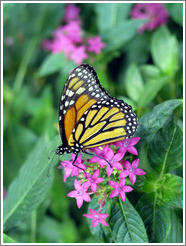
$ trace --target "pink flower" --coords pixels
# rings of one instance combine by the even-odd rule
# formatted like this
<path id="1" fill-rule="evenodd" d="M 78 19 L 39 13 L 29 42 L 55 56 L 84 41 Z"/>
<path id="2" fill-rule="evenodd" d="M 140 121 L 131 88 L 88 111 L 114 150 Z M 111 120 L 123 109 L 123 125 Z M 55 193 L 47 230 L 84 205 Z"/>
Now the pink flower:
<path id="1" fill-rule="evenodd" d="M 70 175 L 73 176 L 79 176 L 79 172 L 80 168 L 84 170 L 86 170 L 86 166 L 82 163 L 84 162 L 82 159 L 82 153 L 81 153 L 76 160 L 74 164 L 77 166 L 72 165 L 74 159 L 76 155 L 74 154 L 72 154 L 71 159 L 71 161 L 66 160 L 66 161 L 61 162 L 61 165 L 65 168 L 64 173 L 64 182 L 66 182 L 66 180 Z M 78 166 L 79 168 L 75 167 Z"/>
<path id="2" fill-rule="evenodd" d="M 92 219 L 92 227 L 95 227 L 100 223 L 106 226 L 108 226 L 107 222 L 104 221 L 104 218 L 105 220 L 108 216 L 109 215 L 105 213 L 101 213 L 97 212 L 94 210 L 90 208 L 89 210 L 90 214 L 84 214 L 82 215 L 88 218 Z"/>
<path id="3" fill-rule="evenodd" d="M 75 20 L 79 19 L 79 16 L 80 8 L 75 6 L 74 4 L 67 4 L 65 9 L 65 13 L 64 20 L 68 22 L 68 21 Z"/>
<path id="4" fill-rule="evenodd" d="M 149 22 L 143 25 L 139 28 L 139 33 L 145 32 L 143 31 L 145 30 L 150 30 L 150 31 L 157 28 L 158 27 L 167 23 L 169 15 L 168 12 L 162 3 L 136 3 L 134 7 L 131 12 L 131 18 L 138 19 L 149 19 Z"/>
<path id="5" fill-rule="evenodd" d="M 88 56 L 85 51 L 85 46 L 83 45 L 78 47 L 71 53 L 70 58 L 70 59 L 75 61 L 75 63 L 79 65 L 80 64 L 81 64 L 84 59 L 88 58 Z"/>
<path id="6" fill-rule="evenodd" d="M 120 152 L 124 154 L 125 156 L 126 151 L 130 152 L 131 154 L 136 155 L 138 154 L 137 150 L 132 146 L 138 143 L 140 139 L 140 137 L 133 137 L 135 138 L 126 139 L 116 142 L 112 143 L 116 146 L 120 147 L 118 152 Z"/>
<path id="7" fill-rule="evenodd" d="M 120 174 L 119 176 L 120 178 L 124 178 L 128 176 L 129 176 L 129 178 L 132 184 L 134 184 L 136 181 L 136 175 L 145 175 L 145 171 L 139 168 L 137 168 L 139 165 L 139 159 L 137 159 L 133 161 L 131 165 L 128 161 L 122 161 L 122 163 L 126 169 L 127 170 L 123 170 Z"/>
<path id="8" fill-rule="evenodd" d="M 72 42 L 71 41 L 68 37 L 62 34 L 60 35 L 62 36 L 59 36 L 53 40 L 52 48 L 52 52 L 55 53 L 61 53 L 59 52 L 64 51 L 65 55 L 68 55 L 76 49 Z"/>
<path id="9" fill-rule="evenodd" d="M 103 44 L 101 41 L 101 37 L 99 36 L 95 36 L 97 37 L 88 38 L 88 41 L 89 45 L 87 50 L 90 52 L 95 52 L 93 53 L 98 54 L 102 51 L 100 50 L 106 46 L 104 42 Z"/>
<path id="10" fill-rule="evenodd" d="M 80 21 L 71 21 L 71 22 L 63 26 L 63 33 L 74 43 L 81 43 L 83 41 L 81 37 L 81 32 Z"/>
<path id="11" fill-rule="evenodd" d="M 102 178 L 98 178 L 99 174 L 99 171 L 101 170 L 97 169 L 96 172 L 95 170 L 92 176 L 89 174 L 87 174 L 87 179 L 89 180 L 85 183 L 88 183 L 89 187 L 91 187 L 92 192 L 96 192 L 97 188 L 97 184 L 102 182 L 105 180 Z"/>
<path id="12" fill-rule="evenodd" d="M 110 186 L 114 188 L 115 190 L 112 191 L 109 197 L 112 198 L 118 195 L 119 195 L 122 201 L 125 201 L 126 195 L 125 197 L 125 192 L 129 192 L 133 190 L 133 188 L 129 186 L 125 186 L 125 179 L 120 179 L 119 183 L 116 182 L 111 180 L 109 181 L 108 181 Z"/>
<path id="13" fill-rule="evenodd" d="M 108 146 L 110 145 L 106 145 L 102 150 L 97 147 L 98 148 L 93 148 L 93 149 L 97 156 L 92 157 L 89 161 L 91 163 L 98 162 L 101 168 L 106 165 L 107 167 L 106 171 L 108 176 L 110 176 L 111 175 L 113 171 L 113 167 L 117 169 L 118 170 L 123 170 L 123 168 L 121 164 L 119 162 L 123 157 L 124 155 L 121 153 L 116 153 L 115 156 L 113 150 Z"/>
<path id="14" fill-rule="evenodd" d="M 85 192 L 87 191 L 89 187 L 88 184 L 84 183 L 83 182 L 82 187 L 79 181 L 77 180 L 74 181 L 74 186 L 76 190 L 74 190 L 67 194 L 67 196 L 76 198 L 76 200 L 78 208 L 80 208 L 83 204 L 83 200 L 90 203 L 91 199 L 88 193 Z"/>

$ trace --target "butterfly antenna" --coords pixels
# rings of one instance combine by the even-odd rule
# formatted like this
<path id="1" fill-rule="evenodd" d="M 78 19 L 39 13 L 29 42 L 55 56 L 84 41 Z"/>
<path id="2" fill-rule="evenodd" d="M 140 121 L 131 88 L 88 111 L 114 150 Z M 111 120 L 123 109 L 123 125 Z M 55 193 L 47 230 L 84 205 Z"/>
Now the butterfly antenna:
<path id="1" fill-rule="evenodd" d="M 49 157 L 47 158 L 52 160 L 50 161 L 49 166 L 47 173 L 47 177 L 49 178 L 50 168 L 51 170 L 51 165 L 56 154 L 54 153 L 52 157 L 53 158 L 51 158 L 51 154 L 53 151 L 50 153 L 50 156 L 47 156 Z"/>

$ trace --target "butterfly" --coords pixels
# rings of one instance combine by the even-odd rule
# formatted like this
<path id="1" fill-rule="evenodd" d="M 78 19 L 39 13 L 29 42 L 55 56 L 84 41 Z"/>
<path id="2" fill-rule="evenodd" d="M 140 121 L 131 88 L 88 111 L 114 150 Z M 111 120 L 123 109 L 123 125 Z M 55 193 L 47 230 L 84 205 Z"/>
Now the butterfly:
<path id="1" fill-rule="evenodd" d="M 86 150 L 91 148 L 96 147 L 132 137 L 136 130 L 138 124 L 136 114 L 132 111 L 132 107 L 123 101 L 119 99 L 110 96 L 107 92 L 101 85 L 95 70 L 89 64 L 82 64 L 75 68 L 70 74 L 66 82 L 60 99 L 59 112 L 59 127 L 62 143 L 63 144 L 56 149 L 56 154 L 61 155 L 65 153 L 73 153 L 77 155 L 73 162 L 74 163 L 77 157 L 80 152 L 86 152 Z"/>

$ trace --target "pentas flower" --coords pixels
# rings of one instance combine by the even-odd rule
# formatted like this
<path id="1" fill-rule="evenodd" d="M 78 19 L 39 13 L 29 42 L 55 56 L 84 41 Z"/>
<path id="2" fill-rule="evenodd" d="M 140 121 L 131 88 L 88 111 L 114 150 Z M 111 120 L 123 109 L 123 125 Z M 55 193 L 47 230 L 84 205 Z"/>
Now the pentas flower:
<path id="1" fill-rule="evenodd" d="M 77 65 L 81 64 L 84 59 L 88 58 L 88 56 L 85 51 L 85 46 L 83 45 L 81 46 L 80 46 L 73 51 L 70 56 L 70 59 L 75 61 Z"/>
<path id="2" fill-rule="evenodd" d="M 109 215 L 105 213 L 101 213 L 97 212 L 94 210 L 90 208 L 89 210 L 90 214 L 84 214 L 82 215 L 88 218 L 92 219 L 92 227 L 95 227 L 100 223 L 106 226 L 108 226 L 108 223 L 105 221 L 103 220 L 106 219 L 108 216 Z"/>
<path id="3" fill-rule="evenodd" d="M 122 178 L 127 178 L 125 177 L 129 176 L 129 178 L 132 184 L 134 184 L 136 181 L 136 175 L 145 175 L 145 171 L 139 168 L 138 169 L 139 163 L 139 159 L 137 159 L 133 161 L 131 165 L 130 162 L 129 162 L 125 160 L 122 161 L 123 166 L 127 169 L 125 170 L 124 170 L 120 173 L 119 177 Z"/>
<path id="4" fill-rule="evenodd" d="M 120 149 L 114 148 L 112 149 L 111 145 L 107 145 L 94 148 L 89 150 L 90 154 L 96 153 L 89 161 L 88 159 L 89 165 L 85 166 L 82 158 L 82 154 L 79 155 L 75 162 L 76 166 L 72 165 L 74 159 L 76 155 L 72 153 L 72 157 L 70 161 L 62 161 L 60 166 L 65 168 L 64 173 L 64 182 L 70 176 L 78 176 L 79 180 L 75 180 L 74 183 L 75 190 L 71 191 L 67 196 L 76 198 L 78 209 L 82 206 L 84 201 L 88 202 L 92 201 L 90 195 L 94 195 L 99 198 L 97 203 L 99 207 L 97 211 L 89 209 L 90 214 L 84 214 L 85 217 L 92 219 L 92 226 L 95 227 L 100 223 L 108 227 L 108 223 L 103 220 L 109 216 L 105 213 L 101 213 L 101 211 L 107 204 L 108 199 L 118 196 L 124 202 L 126 198 L 126 194 L 124 193 L 130 192 L 134 189 L 131 186 L 125 185 L 127 179 L 129 179 L 133 185 L 136 180 L 136 175 L 144 175 L 145 173 L 142 169 L 138 168 L 139 164 L 139 159 L 134 160 L 132 164 L 124 159 L 124 155 L 128 150 L 132 155 L 137 155 L 137 150 L 133 146 L 141 139 L 137 136 L 136 138 L 128 139 L 114 143 L 112 143 Z M 106 206 L 105 210 L 106 212 L 110 206 Z M 99 164 L 90 164 L 96 162 Z"/>
<path id="5" fill-rule="evenodd" d="M 70 175 L 73 176 L 79 176 L 79 171 L 82 170 L 86 170 L 86 166 L 83 164 L 84 160 L 82 160 L 82 153 L 81 153 L 76 160 L 74 164 L 77 166 L 72 165 L 73 162 L 76 155 L 74 154 L 72 154 L 71 161 L 64 160 L 66 161 L 61 162 L 61 166 L 65 168 L 64 173 L 64 182 L 66 182 L 66 180 Z"/>
<path id="6" fill-rule="evenodd" d="M 67 196 L 76 198 L 77 205 L 79 209 L 83 204 L 83 201 L 90 202 L 91 200 L 91 199 L 88 193 L 87 192 L 87 191 L 89 187 L 90 186 L 86 183 L 84 183 L 81 185 L 79 181 L 75 179 L 74 184 L 74 186 L 76 190 L 72 191 L 71 192 L 67 194 Z"/>
<path id="7" fill-rule="evenodd" d="M 123 153 L 125 156 L 126 151 L 127 151 L 134 155 L 137 155 L 138 153 L 135 147 L 132 147 L 139 142 L 140 138 L 141 137 L 133 137 L 135 138 L 127 139 L 126 139 L 113 143 L 114 145 L 120 147 L 119 150 L 119 152 Z"/>
<path id="8" fill-rule="evenodd" d="M 106 171 L 107 175 L 110 176 L 112 174 L 113 170 L 113 168 L 116 168 L 118 170 L 123 170 L 122 164 L 118 162 L 123 158 L 124 154 L 120 153 L 114 154 L 113 150 L 108 146 L 110 145 L 106 145 L 102 150 L 98 148 L 94 148 L 94 152 L 95 152 L 97 156 L 92 157 L 89 161 L 91 163 L 98 162 L 101 168 L 106 165 L 107 166 Z"/>
<path id="9" fill-rule="evenodd" d="M 68 23 L 69 24 L 64 25 L 62 30 L 63 32 L 69 39 L 70 40 L 74 43 L 81 43 L 83 40 L 81 36 L 82 32 L 80 25 L 80 21 L 72 21 Z"/>
<path id="10" fill-rule="evenodd" d="M 167 23 L 169 15 L 168 12 L 162 3 L 138 3 L 136 4 L 135 4 L 131 12 L 131 18 L 138 19 L 149 19 L 149 22 L 146 23 L 139 28 L 139 33 L 141 33 L 145 31 L 145 30 L 149 30 L 150 31 L 157 28 L 158 27 Z"/>
<path id="11" fill-rule="evenodd" d="M 93 53 L 98 54 L 102 51 L 100 50 L 106 46 L 104 42 L 103 44 L 101 41 L 101 37 L 99 36 L 95 36 L 97 37 L 88 38 L 88 41 L 89 45 L 87 50 L 90 52 L 95 52 Z"/>
<path id="12" fill-rule="evenodd" d="M 55 53 L 59 53 L 63 52 L 68 60 L 73 60 L 77 65 L 81 64 L 84 60 L 88 58 L 91 52 L 92 57 L 92 52 L 98 55 L 101 51 L 101 49 L 105 47 L 105 44 L 101 42 L 101 37 L 99 36 L 88 38 L 86 32 L 82 30 L 81 25 L 81 21 L 79 16 L 80 8 L 72 4 L 67 4 L 65 10 L 65 15 L 64 17 L 65 23 L 54 30 L 52 34 L 52 40 L 45 39 L 42 43 L 42 45 L 45 50 L 50 51 L 55 54 Z"/>
<path id="13" fill-rule="evenodd" d="M 77 20 L 81 17 L 79 17 L 80 8 L 76 6 L 73 4 L 67 4 L 65 8 L 65 13 L 64 20 L 67 22 L 73 20 Z"/>
<path id="14" fill-rule="evenodd" d="M 97 171 L 96 169 L 91 177 L 91 175 L 87 173 L 87 177 L 88 181 L 86 182 L 89 186 L 91 188 L 92 192 L 96 192 L 97 188 L 97 184 L 98 184 L 104 181 L 104 179 L 102 178 L 98 178 L 100 170 L 98 168 Z"/>
<path id="15" fill-rule="evenodd" d="M 109 185 L 115 189 L 111 192 L 111 193 L 109 197 L 112 198 L 119 195 L 121 200 L 124 201 L 125 201 L 126 198 L 125 193 L 125 192 L 129 192 L 133 190 L 133 188 L 129 186 L 125 186 L 125 179 L 120 179 L 118 184 L 117 182 L 111 180 L 109 181 Z"/>

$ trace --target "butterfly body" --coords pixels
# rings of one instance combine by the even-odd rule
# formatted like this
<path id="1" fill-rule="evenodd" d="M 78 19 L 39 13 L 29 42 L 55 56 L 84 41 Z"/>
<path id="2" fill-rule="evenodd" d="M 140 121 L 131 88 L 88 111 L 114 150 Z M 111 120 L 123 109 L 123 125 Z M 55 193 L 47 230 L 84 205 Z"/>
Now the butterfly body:
<path id="1" fill-rule="evenodd" d="M 77 154 L 80 152 L 84 152 L 90 148 L 96 147 L 131 137 L 135 132 L 137 128 L 137 118 L 130 105 L 119 99 L 110 96 L 101 85 L 94 69 L 87 64 L 82 64 L 74 69 L 70 74 L 64 87 L 61 97 L 59 111 L 59 126 L 61 138 L 63 144 L 56 149 L 56 154 L 73 153 Z"/>

